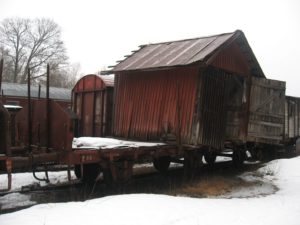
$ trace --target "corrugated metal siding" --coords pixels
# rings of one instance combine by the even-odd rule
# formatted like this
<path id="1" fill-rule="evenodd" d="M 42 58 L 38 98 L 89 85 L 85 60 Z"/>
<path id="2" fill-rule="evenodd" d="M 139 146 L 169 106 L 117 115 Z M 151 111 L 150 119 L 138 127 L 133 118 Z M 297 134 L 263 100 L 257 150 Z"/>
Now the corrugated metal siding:
<path id="1" fill-rule="evenodd" d="M 114 135 L 120 137 L 132 139 L 157 141 L 168 135 L 172 135 L 178 139 L 180 138 L 182 144 L 188 144 L 196 146 L 207 145 L 219 150 L 223 148 L 227 118 L 228 102 L 231 87 L 237 85 L 237 83 L 231 83 L 235 76 L 229 74 L 221 70 L 209 67 L 204 72 L 200 72 L 197 67 L 188 67 L 152 72 L 125 73 L 118 75 L 116 81 L 114 125 Z"/>
<path id="2" fill-rule="evenodd" d="M 198 72 L 198 67 L 187 67 L 153 72 L 123 73 L 116 78 L 115 106 L 114 121 L 114 135 L 121 137 L 143 140 L 160 140 L 166 134 L 172 134 L 176 136 L 180 135 L 183 142 L 188 142 L 191 128 L 197 88 Z"/>
<path id="3" fill-rule="evenodd" d="M 238 77 L 225 72 L 225 71 L 212 67 L 207 67 L 200 75 L 199 84 L 196 113 L 195 112 L 193 123 L 191 144 L 196 145 L 205 145 L 210 146 L 218 150 L 222 149 L 227 132 L 225 131 L 230 126 L 237 126 L 237 131 L 239 127 L 239 124 L 232 124 L 233 120 L 228 120 L 228 114 L 237 111 L 236 109 L 231 106 L 236 104 L 236 98 L 233 98 L 232 91 L 235 89 L 239 88 L 236 79 L 242 79 L 242 77 Z"/>
<path id="4" fill-rule="evenodd" d="M 285 105 L 285 138 L 292 138 L 299 137 L 300 135 L 300 98 L 288 96 L 286 96 Z"/>
<path id="5" fill-rule="evenodd" d="M 87 75 L 80 79 L 74 87 L 73 90 L 73 109 L 79 118 L 79 126 L 77 132 L 79 136 L 94 136 L 99 137 L 104 136 L 111 135 L 112 115 L 113 94 L 114 76 Z"/>
<path id="6" fill-rule="evenodd" d="M 285 82 L 261 78 L 257 78 L 253 77 L 252 80 L 251 92 L 250 101 L 250 112 L 248 130 L 248 141 L 252 141 L 261 143 L 272 144 L 278 144 L 282 141 L 283 137 L 284 130 L 285 98 Z"/>

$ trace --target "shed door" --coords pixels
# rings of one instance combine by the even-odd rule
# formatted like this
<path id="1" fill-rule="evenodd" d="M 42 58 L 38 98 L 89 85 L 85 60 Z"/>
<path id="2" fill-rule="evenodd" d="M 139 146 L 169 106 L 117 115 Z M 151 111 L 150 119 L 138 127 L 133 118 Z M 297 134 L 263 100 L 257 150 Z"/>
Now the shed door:
<path id="1" fill-rule="evenodd" d="M 105 91 L 98 91 L 100 92 L 96 92 L 95 99 L 95 136 L 98 137 L 104 136 L 103 127 L 104 120 L 103 117 L 103 111 L 105 111 L 104 96 Z"/>
<path id="2" fill-rule="evenodd" d="M 228 75 L 228 78 L 226 82 L 226 86 L 228 91 L 227 108 L 226 136 L 226 140 L 229 140 L 235 142 L 239 142 L 244 141 L 246 136 L 248 112 L 247 103 L 247 94 L 248 88 L 244 77 L 236 75 Z"/>
<path id="3" fill-rule="evenodd" d="M 212 70 L 207 70 L 203 77 L 203 88 L 202 100 L 203 128 L 204 132 L 203 133 L 203 144 L 209 145 L 218 148 L 222 148 L 224 140 L 224 136 L 226 120 L 226 107 L 227 95 L 225 86 L 226 80 L 225 76 L 219 74 L 215 75 Z"/>
<path id="4" fill-rule="evenodd" d="M 228 92 L 226 86 L 227 75 L 222 72 L 213 68 L 207 68 L 200 76 L 200 80 L 197 104 L 197 112 L 196 119 L 193 124 L 194 128 L 194 134 L 197 141 L 196 145 L 205 145 L 210 146 L 217 149 L 222 149 L 224 140 L 226 123 L 226 112 Z"/>
<path id="5" fill-rule="evenodd" d="M 94 93 L 84 93 L 83 96 L 83 102 L 82 125 L 83 125 L 82 128 L 83 132 L 82 135 L 85 136 L 93 136 L 93 125 L 94 115 L 93 111 L 94 105 Z"/>
<path id="6" fill-rule="evenodd" d="M 279 144 L 282 139 L 284 131 L 284 121 L 285 99 L 285 82 L 274 80 L 267 79 L 263 78 L 257 78 L 253 77 L 252 80 L 251 92 L 250 101 L 250 111 L 247 140 L 250 141 L 263 143 L 270 144 Z"/>

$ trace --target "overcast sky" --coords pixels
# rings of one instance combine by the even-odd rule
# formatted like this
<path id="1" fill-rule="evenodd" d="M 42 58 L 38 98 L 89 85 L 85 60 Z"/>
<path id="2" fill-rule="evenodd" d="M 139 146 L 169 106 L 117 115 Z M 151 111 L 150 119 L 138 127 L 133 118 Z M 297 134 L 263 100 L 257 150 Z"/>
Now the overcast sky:
<path id="1" fill-rule="evenodd" d="M 204 1 L 198 0 L 183 0 L 179 1 L 173 0 L 151 0 L 147 1 L 139 0 L 75 0 L 71 1 L 57 0 L 0 0 L 0 20 L 9 17 L 25 17 L 29 18 L 42 17 L 47 17 L 52 19 L 60 25 L 62 29 L 63 37 L 71 62 L 80 62 L 83 74 L 94 73 L 109 65 L 114 65 L 116 61 L 121 59 L 142 44 L 198 37 L 215 34 L 230 32 L 240 29 L 244 32 L 267 78 L 287 81 L 287 94 L 291 95 L 300 96 L 300 0 L 294 0 L 208 0 Z"/>

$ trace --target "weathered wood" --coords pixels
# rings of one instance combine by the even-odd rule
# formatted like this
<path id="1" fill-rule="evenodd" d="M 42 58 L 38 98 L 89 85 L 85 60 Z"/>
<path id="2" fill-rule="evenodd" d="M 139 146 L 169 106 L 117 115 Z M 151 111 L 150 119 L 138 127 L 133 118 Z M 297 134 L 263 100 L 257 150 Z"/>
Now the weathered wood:
<path id="1" fill-rule="evenodd" d="M 250 109 L 247 139 L 247 141 L 254 142 L 269 144 L 279 144 L 283 139 L 284 128 L 285 100 L 285 82 L 281 81 L 273 80 L 262 78 L 257 78 L 253 77 L 252 80 L 251 92 L 250 101 Z"/>

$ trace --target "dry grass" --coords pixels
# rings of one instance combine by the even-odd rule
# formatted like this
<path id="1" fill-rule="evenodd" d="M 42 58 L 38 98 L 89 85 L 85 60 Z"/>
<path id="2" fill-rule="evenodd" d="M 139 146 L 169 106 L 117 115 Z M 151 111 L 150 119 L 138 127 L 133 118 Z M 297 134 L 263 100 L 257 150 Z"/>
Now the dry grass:
<path id="1" fill-rule="evenodd" d="M 251 184 L 248 184 L 244 181 L 238 178 L 235 179 L 218 176 L 213 176 L 215 177 L 210 177 L 205 179 L 195 180 L 188 183 L 179 188 L 178 188 L 171 190 L 169 194 L 174 195 L 185 195 L 193 197 L 210 197 L 222 195 L 231 191 L 235 188 L 239 186 L 247 186 Z"/>

